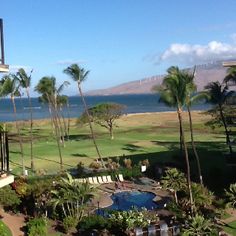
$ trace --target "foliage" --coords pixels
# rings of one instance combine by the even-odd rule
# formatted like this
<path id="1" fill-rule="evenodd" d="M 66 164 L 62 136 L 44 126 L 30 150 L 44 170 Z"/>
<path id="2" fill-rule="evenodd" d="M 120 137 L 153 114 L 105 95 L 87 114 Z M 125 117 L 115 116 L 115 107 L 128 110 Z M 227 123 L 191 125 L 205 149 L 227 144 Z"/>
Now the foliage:
<path id="1" fill-rule="evenodd" d="M 106 228 L 110 228 L 110 226 L 109 221 L 105 218 L 99 215 L 93 215 L 85 217 L 84 217 L 80 223 L 79 224 L 79 228 L 86 230 L 98 229 L 98 230 Z"/>
<path id="2" fill-rule="evenodd" d="M 49 235 L 47 233 L 47 220 L 44 218 L 36 218 L 29 220 L 26 225 L 28 234 L 28 236 L 45 236 Z"/>
<path id="3" fill-rule="evenodd" d="M 16 193 L 22 197 L 26 195 L 27 193 L 28 184 L 27 183 L 25 178 L 20 177 L 20 178 L 15 179 L 14 183 L 12 185 L 16 192 Z"/>
<path id="4" fill-rule="evenodd" d="M 0 205 L 4 206 L 2 207 L 7 207 L 7 208 L 9 207 L 14 208 L 20 204 L 21 202 L 21 201 L 19 197 L 14 190 L 13 191 L 9 185 L 8 185 L 2 188 L 0 188 Z"/>
<path id="5" fill-rule="evenodd" d="M 190 219 L 185 226 L 183 230 L 183 235 L 186 236 L 198 236 L 200 235 L 204 236 L 210 235 L 214 236 L 218 235 L 217 232 L 216 228 L 213 223 L 209 220 L 200 215 L 196 215 L 196 216 Z"/>
<path id="6" fill-rule="evenodd" d="M 91 168 L 97 170 L 101 168 L 102 167 L 100 163 L 96 161 L 94 161 L 92 162 L 91 163 L 89 166 Z"/>
<path id="7" fill-rule="evenodd" d="M 236 183 L 232 184 L 231 183 L 228 190 L 225 190 L 225 194 L 227 203 L 227 205 L 232 207 L 235 208 L 236 204 Z"/>
<path id="8" fill-rule="evenodd" d="M 158 219 L 156 215 L 150 215 L 146 209 L 144 207 L 141 211 L 134 208 L 134 209 L 127 211 L 116 211 L 110 214 L 109 219 L 111 222 L 112 226 L 117 228 L 124 232 L 124 231 L 132 229 L 136 227 L 145 227 L 152 221 L 157 221 Z"/>
<path id="9" fill-rule="evenodd" d="M 129 158 L 125 158 L 123 161 L 126 168 L 128 169 L 132 169 L 132 160 Z"/>
<path id="10" fill-rule="evenodd" d="M 51 201 L 50 201 L 55 211 L 58 207 L 62 212 L 62 218 L 70 216 L 75 218 L 78 223 L 83 217 L 86 204 L 91 198 L 94 194 L 94 189 L 90 184 L 86 183 L 79 183 L 77 180 L 76 182 L 68 172 L 66 178 L 61 177 L 61 180 L 56 188 L 56 189 L 51 191 L 52 196 Z"/>
<path id="11" fill-rule="evenodd" d="M 76 228 L 76 227 L 78 223 L 77 219 L 71 216 L 67 216 L 63 218 L 63 222 L 62 223 L 65 233 L 67 233 L 74 228 Z"/>

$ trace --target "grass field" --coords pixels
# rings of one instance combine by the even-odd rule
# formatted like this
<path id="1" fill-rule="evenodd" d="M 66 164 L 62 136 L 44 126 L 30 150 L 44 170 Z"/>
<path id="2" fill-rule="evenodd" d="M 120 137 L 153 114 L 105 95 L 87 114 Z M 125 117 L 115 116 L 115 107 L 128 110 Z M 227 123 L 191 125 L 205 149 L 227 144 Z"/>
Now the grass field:
<path id="1" fill-rule="evenodd" d="M 124 115 L 116 122 L 118 127 L 114 131 L 115 139 L 110 141 L 108 132 L 103 128 L 95 125 L 95 131 L 98 145 L 102 155 L 104 158 L 121 156 L 122 157 L 128 157 L 132 158 L 133 162 L 138 162 L 139 160 L 148 158 L 152 162 L 171 162 L 176 161 L 179 151 L 179 128 L 176 112 L 163 112 L 161 113 L 152 113 Z M 193 112 L 194 136 L 202 163 L 203 173 L 210 176 L 211 172 L 219 177 L 223 175 L 227 176 L 231 170 L 226 167 L 226 162 L 224 154 L 228 152 L 226 144 L 223 130 L 219 129 L 213 130 L 203 124 L 211 117 L 202 114 L 201 112 Z M 51 129 L 49 120 L 34 121 L 34 153 L 35 165 L 37 170 L 43 170 L 47 173 L 54 173 L 60 170 L 58 150 Z M 64 166 L 65 169 L 73 168 L 81 161 L 87 165 L 97 158 L 95 150 L 91 140 L 88 127 L 78 127 L 74 118 L 71 123 L 70 136 L 69 141 L 66 141 L 66 145 L 62 150 Z M 11 167 L 15 173 L 21 173 L 21 157 L 17 140 L 16 133 L 10 136 L 10 153 Z M 24 129 L 24 154 L 26 167 L 30 168 L 30 156 L 29 127 L 28 122 L 20 123 Z M 184 113 L 184 126 L 188 142 L 190 139 L 187 113 Z M 193 170 L 196 166 L 194 160 L 191 162 Z M 10 128 L 11 133 L 15 133 L 14 128 Z M 178 162 L 185 162 L 178 157 Z M 189 142 L 189 150 L 191 150 L 191 146 Z"/>
<path id="2" fill-rule="evenodd" d="M 0 220 L 0 229 L 1 227 L 0 231 L 2 234 L 0 235 L 5 236 L 12 236 L 12 234 L 9 228 Z"/>

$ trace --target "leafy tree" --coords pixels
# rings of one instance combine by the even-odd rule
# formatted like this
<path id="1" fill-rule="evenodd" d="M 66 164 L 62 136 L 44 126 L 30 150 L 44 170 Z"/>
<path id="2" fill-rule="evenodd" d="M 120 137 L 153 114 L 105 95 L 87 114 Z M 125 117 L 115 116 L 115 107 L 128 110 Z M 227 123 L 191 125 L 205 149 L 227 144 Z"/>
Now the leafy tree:
<path id="1" fill-rule="evenodd" d="M 61 180 L 59 184 L 56 189 L 51 191 L 52 196 L 51 201 L 52 206 L 53 204 L 54 211 L 58 206 L 62 211 L 63 215 L 63 219 L 65 217 L 72 217 L 77 220 L 77 224 L 83 217 L 85 212 L 85 208 L 86 204 L 91 198 L 94 194 L 94 189 L 90 184 L 86 183 L 78 183 L 80 182 L 74 180 L 71 175 L 67 173 L 67 178 L 61 178 Z"/>
<path id="2" fill-rule="evenodd" d="M 232 152 L 233 153 L 229 135 L 229 131 L 227 125 L 224 113 L 224 107 L 227 100 L 229 98 L 233 95 L 234 92 L 229 90 L 227 85 L 223 83 L 221 83 L 217 81 L 218 82 L 212 82 L 206 85 L 205 88 L 209 96 L 209 102 L 216 106 L 215 107 L 214 111 L 216 116 L 219 115 L 219 116 L 224 128 L 226 137 L 226 144 L 228 145 L 231 156 L 232 156 Z"/>
<path id="3" fill-rule="evenodd" d="M 25 169 L 24 156 L 22 139 L 20 131 L 20 128 L 17 119 L 17 110 L 15 102 L 15 97 L 19 97 L 20 95 L 19 87 L 19 83 L 18 79 L 15 75 L 11 74 L 10 74 L 3 77 L 0 82 L 1 86 L 0 96 L 10 96 L 11 102 L 12 102 L 15 119 L 15 123 L 17 132 L 18 133 L 20 149 L 22 165 L 22 174 L 25 175 Z"/>
<path id="4" fill-rule="evenodd" d="M 77 84 L 79 92 L 80 95 L 84 106 L 85 112 L 87 114 L 90 130 L 92 137 L 93 142 L 97 153 L 99 158 L 101 161 L 104 168 L 105 168 L 105 166 L 99 150 L 97 145 L 93 129 L 89 114 L 87 105 L 82 91 L 81 85 L 86 79 L 89 73 L 89 71 L 87 71 L 83 68 L 81 68 L 76 64 L 72 64 L 72 65 L 68 67 L 64 70 L 64 74 L 65 73 L 71 77 Z"/>
<path id="5" fill-rule="evenodd" d="M 228 190 L 225 190 L 225 194 L 227 203 L 227 205 L 232 207 L 235 208 L 236 204 L 236 183 L 232 184 L 230 184 L 230 186 Z"/>
<path id="6" fill-rule="evenodd" d="M 161 182 L 165 188 L 170 189 L 171 189 L 174 191 L 174 195 L 176 204 L 178 204 L 178 201 L 177 192 L 182 190 L 186 188 L 187 182 L 187 181 L 183 173 L 178 170 L 179 169 L 174 168 L 170 168 L 165 171 L 165 175 L 162 177 Z"/>
<path id="7" fill-rule="evenodd" d="M 191 204 L 191 211 L 193 214 L 193 200 L 191 188 L 190 169 L 189 159 L 188 154 L 187 145 L 185 141 L 184 129 L 183 128 L 182 114 L 183 108 L 186 102 L 186 98 L 188 90 L 187 91 L 187 86 L 189 82 L 186 78 L 185 73 L 182 71 L 177 67 L 172 66 L 167 70 L 168 74 L 164 77 L 162 84 L 162 85 L 153 89 L 160 93 L 160 101 L 164 102 L 167 105 L 171 107 L 175 107 L 177 109 L 177 113 L 179 122 L 180 134 L 180 142 L 181 148 L 183 144 L 184 150 L 185 158 L 187 173 L 187 183 L 189 191 L 189 196 Z"/>
<path id="8" fill-rule="evenodd" d="M 29 91 L 31 83 L 31 78 L 32 70 L 30 74 L 31 75 L 27 75 L 27 74 L 23 68 L 20 68 L 17 73 L 16 75 L 20 83 L 20 86 L 25 89 L 28 99 L 29 106 L 30 110 L 30 132 L 31 142 L 30 148 L 31 152 L 31 168 L 34 172 L 34 166 L 33 149 L 33 131 L 32 133 L 33 127 L 33 119 L 32 104 L 30 95 L 30 91 Z"/>
<path id="9" fill-rule="evenodd" d="M 197 236 L 201 235 L 202 236 L 206 236 L 210 235 L 214 236 L 218 235 L 217 232 L 216 228 L 213 223 L 209 220 L 200 215 L 196 215 L 196 216 L 190 219 L 187 224 L 183 230 L 183 234 L 181 235 L 188 236 Z"/>
<path id="10" fill-rule="evenodd" d="M 125 106 L 120 104 L 114 103 L 102 103 L 88 109 L 88 112 L 90 116 L 88 120 L 88 118 L 86 113 L 83 113 L 80 119 L 81 122 L 83 123 L 87 123 L 89 119 L 96 123 L 102 127 L 106 128 L 109 132 L 111 140 L 112 139 L 114 139 L 113 129 L 115 125 L 115 121 L 121 116 L 125 107 Z"/>

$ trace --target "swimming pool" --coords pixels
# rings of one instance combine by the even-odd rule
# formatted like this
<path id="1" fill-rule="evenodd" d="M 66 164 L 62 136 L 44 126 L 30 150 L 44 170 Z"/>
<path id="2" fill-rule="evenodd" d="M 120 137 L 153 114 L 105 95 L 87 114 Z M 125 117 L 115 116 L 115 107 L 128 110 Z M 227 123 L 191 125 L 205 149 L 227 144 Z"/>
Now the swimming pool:
<path id="1" fill-rule="evenodd" d="M 104 210 L 117 210 L 124 211 L 132 209 L 134 207 L 138 209 L 145 208 L 149 210 L 163 208 L 165 203 L 164 201 L 154 202 L 153 199 L 154 199 L 156 195 L 152 193 L 148 192 L 134 191 L 122 191 L 124 192 L 120 192 L 112 194 L 111 199 L 113 200 L 113 204 L 111 206 L 101 209 L 99 209 L 98 213 L 103 213 Z"/>

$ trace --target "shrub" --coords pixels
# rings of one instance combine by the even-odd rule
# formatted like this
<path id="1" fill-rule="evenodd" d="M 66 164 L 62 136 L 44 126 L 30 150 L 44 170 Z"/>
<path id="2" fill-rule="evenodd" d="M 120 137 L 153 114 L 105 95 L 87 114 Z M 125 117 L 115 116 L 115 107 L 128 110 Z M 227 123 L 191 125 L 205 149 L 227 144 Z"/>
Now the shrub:
<path id="1" fill-rule="evenodd" d="M 126 168 L 131 169 L 132 169 L 132 163 L 131 159 L 127 158 L 124 159 L 124 164 Z"/>
<path id="2" fill-rule="evenodd" d="M 68 216 L 64 218 L 62 223 L 63 225 L 63 226 L 65 233 L 67 233 L 74 228 L 76 228 L 77 224 L 78 224 L 78 220 L 74 217 L 70 216 Z"/>
<path id="3" fill-rule="evenodd" d="M 45 236 L 49 235 L 47 233 L 47 220 L 44 218 L 36 218 L 29 220 L 26 226 L 27 228 L 28 236 Z"/>
<path id="4" fill-rule="evenodd" d="M 19 197 L 14 190 L 13 191 L 9 185 L 6 186 L 0 189 L 0 205 L 3 205 L 1 206 L 9 208 L 13 208 L 15 209 L 21 202 L 20 198 Z"/>
<path id="5" fill-rule="evenodd" d="M 109 228 L 108 221 L 108 220 L 101 216 L 97 215 L 94 215 L 83 218 L 83 219 L 79 224 L 79 228 L 80 228 L 86 231 L 89 231 L 93 229 L 101 230 L 99 229 Z"/>
<path id="6" fill-rule="evenodd" d="M 94 161 L 88 166 L 91 168 L 97 170 L 101 168 L 101 163 Z"/>

